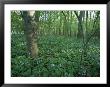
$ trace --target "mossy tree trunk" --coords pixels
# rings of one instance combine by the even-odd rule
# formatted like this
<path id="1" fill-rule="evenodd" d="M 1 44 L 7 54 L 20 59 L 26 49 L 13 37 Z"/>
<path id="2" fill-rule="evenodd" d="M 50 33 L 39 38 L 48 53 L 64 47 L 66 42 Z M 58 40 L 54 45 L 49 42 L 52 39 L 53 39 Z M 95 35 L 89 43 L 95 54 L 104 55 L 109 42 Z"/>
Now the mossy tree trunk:
<path id="1" fill-rule="evenodd" d="M 27 44 L 27 48 L 28 52 L 27 50 L 29 57 L 34 58 L 36 58 L 38 55 L 38 48 L 36 38 L 35 38 L 37 33 L 37 29 L 35 28 L 38 28 L 37 25 L 35 18 L 35 14 L 34 16 L 35 12 L 36 11 L 22 11 L 22 17 L 24 21 L 24 27 L 25 25 L 24 30 L 24 31 L 26 38 Z"/>

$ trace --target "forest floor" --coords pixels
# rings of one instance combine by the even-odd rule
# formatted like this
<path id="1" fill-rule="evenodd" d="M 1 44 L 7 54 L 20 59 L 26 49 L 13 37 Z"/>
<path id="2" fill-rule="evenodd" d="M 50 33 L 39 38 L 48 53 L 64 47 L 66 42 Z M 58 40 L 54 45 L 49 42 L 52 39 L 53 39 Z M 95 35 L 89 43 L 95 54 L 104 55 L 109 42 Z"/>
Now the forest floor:
<path id="1" fill-rule="evenodd" d="M 33 63 L 31 59 L 26 56 L 26 43 L 22 35 L 12 35 L 11 58 L 11 76 L 16 77 L 32 77 L 30 76 L 37 77 L 86 77 L 90 76 L 91 77 L 95 77 L 100 76 L 100 41 L 94 38 L 89 42 L 87 52 L 87 56 L 81 59 L 83 47 L 82 46 L 83 44 L 81 39 L 73 38 L 74 37 L 56 36 L 53 35 L 49 36 L 40 36 L 38 39 L 39 54 L 38 57 L 33 60 Z"/>

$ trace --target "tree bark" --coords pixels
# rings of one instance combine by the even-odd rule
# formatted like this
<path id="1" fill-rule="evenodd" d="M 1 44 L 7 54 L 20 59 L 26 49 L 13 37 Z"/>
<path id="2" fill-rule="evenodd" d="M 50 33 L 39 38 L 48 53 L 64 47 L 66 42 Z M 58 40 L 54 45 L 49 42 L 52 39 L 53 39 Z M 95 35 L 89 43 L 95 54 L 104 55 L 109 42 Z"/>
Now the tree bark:
<path id="1" fill-rule="evenodd" d="M 26 36 L 27 45 L 28 55 L 32 58 L 36 58 L 38 54 L 38 48 L 35 36 L 36 36 L 37 33 L 36 30 L 37 25 L 36 27 L 35 16 L 34 18 L 35 11 L 24 11 L 23 10 L 22 15 L 24 22 L 25 27 L 24 28 L 24 32 Z"/>
<path id="2" fill-rule="evenodd" d="M 75 14 L 78 20 L 78 30 L 77 37 L 83 37 L 83 27 L 82 23 L 83 19 L 82 19 L 84 15 L 84 11 L 80 11 L 80 14 L 78 16 L 78 12 L 74 11 Z"/>

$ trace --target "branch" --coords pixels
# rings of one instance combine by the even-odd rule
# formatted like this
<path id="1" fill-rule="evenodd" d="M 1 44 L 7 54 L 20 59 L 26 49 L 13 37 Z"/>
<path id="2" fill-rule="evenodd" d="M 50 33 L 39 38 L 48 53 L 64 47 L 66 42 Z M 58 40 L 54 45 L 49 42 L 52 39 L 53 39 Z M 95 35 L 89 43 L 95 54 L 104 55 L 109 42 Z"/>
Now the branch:
<path id="1" fill-rule="evenodd" d="M 79 18 L 78 14 L 75 10 L 74 12 L 77 17 L 78 18 Z"/>
<path id="2" fill-rule="evenodd" d="M 66 19 L 66 16 L 64 12 L 62 11 L 61 10 L 62 13 L 65 17 Z"/>
<path id="3" fill-rule="evenodd" d="M 23 11 L 20 11 L 21 16 L 23 19 Z"/>
<path id="4" fill-rule="evenodd" d="M 95 27 L 95 23 L 96 23 L 99 16 L 100 12 L 97 12 L 97 15 L 94 21 L 93 26 L 93 31 Z M 98 27 L 93 33 L 93 34 L 92 33 L 88 39 L 87 40 L 87 44 L 89 42 L 92 37 L 93 36 L 96 34 Z"/>
<path id="5" fill-rule="evenodd" d="M 87 40 L 86 44 L 89 42 L 93 35 L 94 36 L 96 34 L 97 30 L 97 28 L 93 33 L 92 35 L 91 33 L 91 35 Z"/>
<path id="6" fill-rule="evenodd" d="M 61 11 L 65 18 L 65 21 L 67 21 L 67 18 L 64 12 L 62 11 Z"/>

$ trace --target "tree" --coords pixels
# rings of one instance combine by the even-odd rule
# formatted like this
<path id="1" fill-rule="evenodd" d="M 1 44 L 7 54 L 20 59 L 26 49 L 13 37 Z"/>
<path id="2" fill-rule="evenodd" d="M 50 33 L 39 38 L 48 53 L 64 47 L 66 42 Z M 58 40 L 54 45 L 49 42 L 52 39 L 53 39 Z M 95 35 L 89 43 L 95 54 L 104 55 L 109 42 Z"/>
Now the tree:
<path id="1" fill-rule="evenodd" d="M 34 14 L 35 14 L 35 11 L 21 11 L 21 14 L 24 21 L 24 33 L 26 37 L 27 44 L 27 48 L 28 52 L 27 50 L 29 56 L 32 58 L 33 58 L 37 57 L 38 53 L 38 48 L 37 44 L 36 39 L 35 37 L 37 32 L 35 31 L 37 30 L 36 27 L 38 28 L 36 22 Z"/>
<path id="2" fill-rule="evenodd" d="M 78 12 L 76 11 L 75 11 L 74 12 L 78 20 L 78 32 L 77 37 L 83 37 L 83 27 L 82 23 L 85 12 L 84 11 L 80 11 L 78 16 Z"/>
<path id="3" fill-rule="evenodd" d="M 68 36 L 69 36 L 69 32 L 68 34 L 69 30 L 69 24 L 68 26 L 69 22 L 68 23 L 69 19 L 68 21 L 69 17 L 69 11 L 66 12 L 62 11 L 61 11 L 64 17 L 63 30 L 63 35 Z M 67 12 L 67 16 L 66 14 Z"/>

